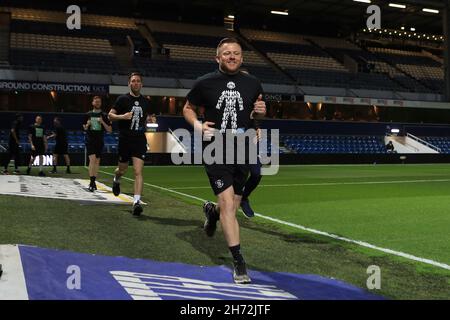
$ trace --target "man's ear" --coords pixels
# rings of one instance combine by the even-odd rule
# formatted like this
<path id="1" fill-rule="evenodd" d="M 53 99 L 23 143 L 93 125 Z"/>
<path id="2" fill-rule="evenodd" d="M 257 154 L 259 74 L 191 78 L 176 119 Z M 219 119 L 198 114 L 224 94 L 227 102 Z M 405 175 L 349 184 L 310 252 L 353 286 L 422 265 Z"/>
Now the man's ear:
<path id="1" fill-rule="evenodd" d="M 218 64 L 220 62 L 219 57 L 220 56 L 215 56 L 215 59 Z"/>

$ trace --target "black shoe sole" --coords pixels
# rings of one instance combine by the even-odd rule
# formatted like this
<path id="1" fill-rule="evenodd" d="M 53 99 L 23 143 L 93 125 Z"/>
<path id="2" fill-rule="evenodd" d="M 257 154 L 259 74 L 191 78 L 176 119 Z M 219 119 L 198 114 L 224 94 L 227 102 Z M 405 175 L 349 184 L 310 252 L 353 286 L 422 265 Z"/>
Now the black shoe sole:
<path id="1" fill-rule="evenodd" d="M 135 208 L 134 206 L 132 212 L 133 216 L 140 216 L 143 211 L 143 210 L 142 206 L 136 206 Z"/>
<path id="2" fill-rule="evenodd" d="M 121 195 L 120 194 L 120 184 L 113 184 L 112 190 L 114 195 L 117 196 Z"/>

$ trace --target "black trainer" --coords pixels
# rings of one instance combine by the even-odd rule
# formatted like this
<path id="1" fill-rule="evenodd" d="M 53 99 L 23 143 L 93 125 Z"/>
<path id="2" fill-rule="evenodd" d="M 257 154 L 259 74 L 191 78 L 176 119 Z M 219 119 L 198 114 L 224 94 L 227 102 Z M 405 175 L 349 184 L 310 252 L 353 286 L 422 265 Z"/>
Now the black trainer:
<path id="1" fill-rule="evenodd" d="M 29 166 L 26 171 L 26 174 L 29 175 L 30 175 L 31 169 Z"/>
<path id="2" fill-rule="evenodd" d="M 240 205 L 243 212 L 246 217 L 250 218 L 254 217 L 255 214 L 252 208 L 251 207 L 248 199 L 242 199 Z"/>
<path id="3" fill-rule="evenodd" d="M 112 189 L 113 193 L 115 196 L 119 196 L 120 192 L 120 183 L 115 181 L 113 181 L 113 184 Z"/>
<path id="4" fill-rule="evenodd" d="M 38 175 L 41 177 L 45 177 L 46 176 L 44 172 L 42 171 L 40 171 Z"/>
<path id="5" fill-rule="evenodd" d="M 53 169 L 49 172 L 52 174 L 56 174 L 57 172 L 57 170 Z"/>
<path id="6" fill-rule="evenodd" d="M 7 175 L 9 174 L 8 170 L 4 169 L 6 170 L 2 170 L 2 174 Z"/>
<path id="7" fill-rule="evenodd" d="M 95 183 L 93 184 L 91 183 L 88 188 L 88 190 L 91 192 L 93 192 L 98 189 L 96 188 Z"/>
<path id="8" fill-rule="evenodd" d="M 71 174 L 71 172 L 70 168 L 67 168 L 66 170 L 66 174 Z"/>
<path id="9" fill-rule="evenodd" d="M 215 211 L 215 204 L 211 202 L 208 201 L 203 204 L 203 210 L 206 219 L 204 225 L 204 229 L 208 237 L 212 237 L 214 235 L 217 225 L 216 227 L 217 222 L 219 219 L 216 212 Z"/>
<path id="10" fill-rule="evenodd" d="M 12 172 L 15 174 L 20 174 L 20 170 L 16 169 Z"/>
<path id="11" fill-rule="evenodd" d="M 235 260 L 234 262 L 233 260 L 233 278 L 235 283 L 238 284 L 246 284 L 251 283 L 251 280 L 247 273 L 247 270 L 245 261 L 241 261 L 241 262 Z"/>
<path id="12" fill-rule="evenodd" d="M 133 204 L 133 207 L 132 212 L 133 216 L 140 216 L 143 211 L 142 205 L 141 205 L 140 201 L 137 201 L 137 202 Z"/>

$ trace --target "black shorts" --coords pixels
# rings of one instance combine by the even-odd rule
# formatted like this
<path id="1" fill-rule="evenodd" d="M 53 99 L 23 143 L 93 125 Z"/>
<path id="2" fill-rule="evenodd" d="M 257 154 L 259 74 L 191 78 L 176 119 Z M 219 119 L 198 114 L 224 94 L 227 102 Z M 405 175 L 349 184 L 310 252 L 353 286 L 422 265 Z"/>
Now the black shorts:
<path id="1" fill-rule="evenodd" d="M 144 134 L 140 135 L 134 136 L 120 136 L 119 139 L 118 149 L 119 157 L 119 162 L 124 163 L 128 163 L 133 157 L 145 160 L 146 155 L 147 151 L 147 142 L 146 138 Z"/>
<path id="2" fill-rule="evenodd" d="M 212 164 L 210 165 L 205 165 L 205 169 L 209 179 L 210 184 L 215 194 L 218 195 L 227 189 L 231 186 L 233 186 L 235 196 L 236 195 L 242 195 L 245 184 L 249 173 L 249 165 L 241 164 Z"/>
<path id="3" fill-rule="evenodd" d="M 53 154 L 60 155 L 64 155 L 68 154 L 68 144 L 66 143 L 57 143 L 55 146 L 54 151 L 53 149 Z"/>
<path id="4" fill-rule="evenodd" d="M 34 158 L 35 157 L 39 155 L 44 155 L 45 153 L 45 147 L 44 143 L 34 143 L 35 148 L 34 152 L 32 149 L 31 154 Z"/>
<path id="5" fill-rule="evenodd" d="M 87 154 L 88 156 L 93 155 L 95 155 L 97 159 L 98 158 L 101 158 L 102 152 L 103 154 L 104 143 L 103 138 L 99 139 L 93 139 L 89 140 L 86 144 Z"/>

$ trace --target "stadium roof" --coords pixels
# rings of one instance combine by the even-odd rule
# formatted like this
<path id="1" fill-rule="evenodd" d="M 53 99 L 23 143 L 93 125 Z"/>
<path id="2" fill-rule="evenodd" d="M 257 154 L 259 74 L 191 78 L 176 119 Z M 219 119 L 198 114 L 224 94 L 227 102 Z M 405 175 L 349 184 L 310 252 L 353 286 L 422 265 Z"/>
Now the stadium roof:
<path id="1" fill-rule="evenodd" d="M 245 23 L 250 19 L 252 24 L 259 21 L 269 25 L 274 28 L 281 24 L 292 30 L 292 25 L 298 24 L 304 27 L 308 25 L 320 25 L 335 29 L 339 26 L 340 31 L 356 31 L 364 28 L 367 17 L 366 10 L 369 4 L 350 0 L 255 0 L 221 1 L 195 0 L 191 1 L 167 0 L 163 3 L 175 7 L 183 8 L 183 12 L 189 12 L 191 8 L 208 9 L 210 13 L 219 8 L 223 9 L 223 13 L 243 17 Z M 419 32 L 442 34 L 442 13 L 444 6 L 444 0 L 370 0 L 371 4 L 379 5 L 381 9 L 381 18 L 382 28 L 400 29 L 401 26 L 414 27 Z M 162 1 L 148 0 L 137 0 L 135 2 L 155 6 L 161 5 Z M 288 11 L 290 17 L 280 16 L 275 16 L 269 12 L 273 10 Z M 390 7 L 388 3 L 394 3 L 407 5 L 405 9 Z M 439 14 L 423 12 L 422 8 L 427 8 L 439 10 Z M 283 24 L 288 19 L 291 23 Z"/>
<path id="2" fill-rule="evenodd" d="M 367 14 L 366 9 L 371 3 L 381 7 L 381 27 L 389 29 L 414 28 L 419 32 L 435 34 L 442 34 L 442 14 L 446 0 L 302 0 L 225 0 L 221 1 L 201 0 L 138 0 L 116 1 L 112 2 L 108 0 L 62 0 L 57 2 L 45 0 L 39 1 L 13 0 L 15 1 L 4 0 L 5 4 L 30 7 L 39 7 L 56 10 L 62 9 L 64 5 L 77 4 L 87 7 L 87 12 L 95 11 L 99 13 L 123 15 L 132 15 L 137 17 L 167 20 L 189 21 L 202 23 L 209 22 L 219 24 L 223 23 L 223 15 L 234 15 L 241 25 L 245 25 L 258 27 L 265 26 L 269 29 L 281 30 L 294 32 L 298 30 L 304 32 L 310 29 L 322 33 L 331 32 L 349 33 L 363 29 L 366 25 Z M 271 14 L 271 10 L 285 11 L 289 12 L 289 17 Z M 421 11 L 424 8 L 439 10 L 438 14 Z M 407 8 L 390 7 L 388 3 L 402 4 Z M 365 1 L 370 3 L 359 2 L 355 1 Z"/>

